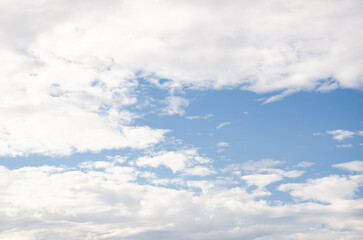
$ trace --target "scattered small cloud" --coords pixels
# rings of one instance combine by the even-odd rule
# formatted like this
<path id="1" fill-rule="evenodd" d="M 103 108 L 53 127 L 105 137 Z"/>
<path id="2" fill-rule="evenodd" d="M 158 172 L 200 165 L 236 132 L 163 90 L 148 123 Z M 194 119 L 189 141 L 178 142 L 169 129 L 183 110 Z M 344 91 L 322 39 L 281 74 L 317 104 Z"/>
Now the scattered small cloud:
<path id="1" fill-rule="evenodd" d="M 324 134 L 320 132 L 317 132 L 312 134 L 315 136 L 323 136 Z"/>
<path id="2" fill-rule="evenodd" d="M 246 111 L 242 113 L 245 115 L 248 115 L 248 112 Z"/>
<path id="3" fill-rule="evenodd" d="M 340 141 L 344 140 L 348 138 L 352 138 L 355 134 L 354 132 L 346 130 L 338 129 L 337 130 L 327 131 L 328 134 L 332 135 L 334 140 Z"/>
<path id="4" fill-rule="evenodd" d="M 303 161 L 305 162 L 301 162 L 294 166 L 294 167 L 299 168 L 306 168 L 311 166 L 315 164 L 311 162 L 307 162 Z"/>
<path id="5" fill-rule="evenodd" d="M 232 122 L 223 122 L 219 124 L 216 128 L 218 130 L 221 128 L 226 126 L 232 124 Z"/>
<path id="6" fill-rule="evenodd" d="M 354 146 L 351 144 L 343 144 L 341 145 L 336 145 L 337 148 L 350 148 Z"/>
<path id="7" fill-rule="evenodd" d="M 189 120 L 203 119 L 205 120 L 210 118 L 214 115 L 212 114 L 207 114 L 203 116 L 186 116 L 185 118 Z"/>
<path id="8" fill-rule="evenodd" d="M 225 147 L 229 146 L 229 143 L 221 141 L 222 142 L 218 142 L 217 146 L 220 147 Z"/>

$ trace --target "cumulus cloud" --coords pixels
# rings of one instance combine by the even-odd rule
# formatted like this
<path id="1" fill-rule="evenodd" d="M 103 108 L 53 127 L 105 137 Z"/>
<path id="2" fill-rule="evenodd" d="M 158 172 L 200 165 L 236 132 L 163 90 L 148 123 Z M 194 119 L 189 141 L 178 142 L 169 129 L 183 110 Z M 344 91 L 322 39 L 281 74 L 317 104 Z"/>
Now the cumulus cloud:
<path id="1" fill-rule="evenodd" d="M 313 200 L 322 202 L 333 203 L 331 202 L 347 199 L 347 200 L 351 199 L 356 195 L 356 191 L 358 187 L 362 185 L 363 181 L 363 175 L 359 175 L 347 177 L 343 177 L 335 175 L 331 175 L 323 178 L 315 179 L 311 179 L 304 183 L 283 184 L 279 186 L 279 190 L 289 192 L 291 196 L 301 200 Z"/>
<path id="2" fill-rule="evenodd" d="M 333 165 L 333 167 L 343 169 L 343 170 L 354 171 L 360 172 L 363 171 L 363 161 L 350 161 L 352 162 L 347 162 Z"/>
<path id="3" fill-rule="evenodd" d="M 151 154 L 152 155 L 139 157 L 135 162 L 137 166 L 142 167 L 151 167 L 156 168 L 160 166 L 164 166 L 171 169 L 174 174 L 183 170 L 188 167 L 190 167 L 196 164 L 203 164 L 211 162 L 209 159 L 199 155 L 196 149 L 182 149 L 184 150 L 172 151 L 163 151 Z M 194 170 L 189 170 L 188 169 L 189 173 L 197 172 L 198 168 Z M 202 167 L 198 169 L 205 172 Z"/>
<path id="4" fill-rule="evenodd" d="M 316 90 L 325 92 L 338 88 L 362 88 L 361 33 L 355 29 L 362 29 L 362 4 L 358 1 L 341 2 L 320 0 L 312 2 L 300 1 L 293 4 L 289 1 L 278 1 L 272 2 L 260 0 L 253 3 L 236 1 L 206 3 L 202 1 L 151 1 L 139 0 L 131 2 L 109 1 L 105 4 L 95 1 L 87 3 L 78 2 L 70 7 L 70 1 L 44 1 L 33 3 L 27 3 L 24 9 L 17 8 L 19 2 L 8 1 L 2 2 L 3 22 L 8 23 L 0 25 L 5 36 L 1 44 L 16 53 L 16 49 L 25 49 L 25 53 L 33 53 L 39 62 L 47 63 L 49 53 L 71 62 L 87 57 L 96 56 L 111 59 L 116 63 L 129 69 L 143 71 L 145 76 L 151 75 L 171 81 L 158 84 L 164 87 L 177 88 L 183 86 L 198 88 L 218 88 L 241 85 L 245 89 L 257 92 L 283 91 L 279 98 L 300 90 Z M 11 67 L 18 69 L 19 64 Z M 16 54 L 27 55 L 22 52 Z"/>
<path id="5" fill-rule="evenodd" d="M 241 176 L 241 179 L 245 180 L 248 185 L 254 185 L 258 187 L 259 188 L 263 188 L 269 184 L 283 180 L 284 177 L 292 178 L 296 178 L 301 176 L 304 172 L 302 171 L 298 171 L 294 170 L 290 171 L 285 171 L 278 169 L 270 169 L 263 174 L 259 174 L 245 175 Z M 264 171 L 259 171 L 262 172 Z M 268 173 L 271 172 L 273 173 Z"/>
<path id="6" fill-rule="evenodd" d="M 259 161 L 249 161 L 239 164 L 231 164 L 224 168 L 221 172 L 229 172 L 239 177 L 246 182 L 248 186 L 256 186 L 261 190 L 268 185 L 282 180 L 285 178 L 295 178 L 299 177 L 303 175 L 304 171 L 294 170 L 285 170 L 274 167 L 282 163 L 276 160 L 268 159 L 264 159 Z M 264 191 L 263 194 L 267 194 Z"/>
<path id="7" fill-rule="evenodd" d="M 337 130 L 329 131 L 326 132 L 334 137 L 332 138 L 339 141 L 341 141 L 348 138 L 352 138 L 355 134 L 354 132 L 346 130 L 338 129 Z"/>
<path id="8" fill-rule="evenodd" d="M 51 166 L 25 167 L 14 169 L 0 168 L 1 179 L 0 216 L 0 239 L 69 239 L 89 238 L 94 239 L 161 239 L 165 238 L 182 239 L 234 239 L 238 238 L 251 239 L 288 239 L 302 237 L 328 239 L 332 236 L 340 236 L 344 238 L 359 239 L 363 231 L 362 218 L 358 213 L 362 203 L 361 199 L 354 199 L 354 192 L 362 183 L 362 176 L 330 176 L 323 178 L 312 179 L 302 183 L 284 184 L 279 187 L 281 191 L 288 191 L 293 197 L 308 201 L 304 203 L 274 204 L 268 201 L 255 200 L 256 193 L 248 193 L 244 187 L 227 187 L 216 180 L 184 181 L 180 179 L 165 179 L 164 183 L 154 174 L 132 167 L 120 166 L 116 161 L 109 165 L 102 164 L 102 171 L 98 168 L 63 168 Z M 151 180 L 143 185 L 136 180 L 141 177 Z M 329 201 L 329 205 L 318 203 L 314 201 Z M 179 188 L 167 186 L 175 183 Z M 81 162 L 81 167 L 90 164 Z M 159 179 L 159 186 L 154 186 Z"/>
<path id="9" fill-rule="evenodd" d="M 236 87 L 258 93 L 281 92 L 266 101 L 277 100 L 298 91 L 328 91 L 338 88 L 362 89 L 362 33 L 355 29 L 362 29 L 362 4 L 359 0 L 340 3 L 333 1 L 320 0 L 312 2 L 300 1 L 293 3 L 283 0 L 274 2 L 259 0 L 252 3 L 241 1 L 214 2 L 194 1 L 148 1 L 144 0 L 128 1 L 87 2 L 78 1 L 74 4 L 69 1 L 1 1 L 0 41 L 2 70 L 0 74 L 0 115 L 7 117 L 0 120 L 0 135 L 1 155 L 24 155 L 31 153 L 50 155 L 126 147 L 142 148 L 160 141 L 160 133 L 157 129 L 154 137 L 150 130 L 145 134 L 152 137 L 145 144 L 133 146 L 120 128 L 133 122 L 138 116 L 126 108 L 138 103 L 138 88 L 141 80 L 167 90 L 171 96 L 163 113 L 184 115 L 188 100 L 173 95 L 184 89 L 216 89 Z M 76 132 L 87 135 L 82 139 L 72 134 Z M 96 138 L 105 140 L 100 143 Z"/>
<path id="10" fill-rule="evenodd" d="M 362 32 L 358 29 L 363 29 L 362 2 L 357 0 L 339 2 L 323 0 L 310 1 L 266 0 L 249 1 L 151 0 L 117 1 L 113 0 L 97 1 L 44 0 L 40 1 L 0 1 L 0 156 L 25 156 L 29 154 L 53 155 L 67 155 L 80 152 L 125 148 L 145 149 L 163 141 L 168 130 L 136 125 L 134 120 L 143 116 L 135 111 L 149 104 L 140 99 L 143 94 L 148 96 L 151 85 L 169 94 L 160 101 L 167 106 L 155 112 L 183 116 L 190 100 L 179 96 L 188 90 L 225 89 L 237 88 L 258 93 L 274 93 L 265 103 L 275 101 L 300 91 L 316 91 L 325 92 L 340 88 L 363 89 Z M 86 161 L 73 168 L 50 166 L 26 167 L 11 169 L 0 167 L 0 239 L 238 239 L 329 239 L 334 238 L 359 239 L 363 234 L 361 211 L 362 199 L 357 198 L 356 192 L 362 184 L 362 175 L 329 176 L 311 179 L 305 182 L 283 183 L 278 189 L 289 193 L 297 202 L 286 204 L 256 198 L 271 194 L 263 188 L 272 183 L 301 176 L 303 171 L 276 168 L 282 162 L 269 159 L 257 162 L 251 161 L 230 165 L 221 170 L 210 166 L 211 160 L 198 153 L 197 149 L 184 149 L 172 151 L 145 152 L 125 166 L 125 157 L 111 156 L 105 161 Z M 328 131 L 338 141 L 363 133 L 344 130 Z M 151 170 L 160 166 L 170 168 L 177 178 L 161 178 Z M 355 163 L 334 165 L 344 169 L 361 168 Z M 258 191 L 250 193 L 250 186 L 258 186 Z M 217 129 L 232 123 L 222 122 Z"/>

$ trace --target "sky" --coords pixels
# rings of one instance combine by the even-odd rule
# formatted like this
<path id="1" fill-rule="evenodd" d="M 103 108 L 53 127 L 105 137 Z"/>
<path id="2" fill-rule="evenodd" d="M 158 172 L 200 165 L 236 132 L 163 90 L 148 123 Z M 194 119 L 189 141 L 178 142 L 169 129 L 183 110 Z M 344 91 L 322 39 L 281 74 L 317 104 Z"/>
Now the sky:
<path id="1" fill-rule="evenodd" d="M 241 1 L 193 0 L 71 0 L 0 0 L 0 240 L 86 239 L 90 240 L 219 239 L 254 239 L 258 240 L 327 239 L 359 240 L 363 234 L 363 94 L 363 2 L 358 0 L 272 0 Z"/>

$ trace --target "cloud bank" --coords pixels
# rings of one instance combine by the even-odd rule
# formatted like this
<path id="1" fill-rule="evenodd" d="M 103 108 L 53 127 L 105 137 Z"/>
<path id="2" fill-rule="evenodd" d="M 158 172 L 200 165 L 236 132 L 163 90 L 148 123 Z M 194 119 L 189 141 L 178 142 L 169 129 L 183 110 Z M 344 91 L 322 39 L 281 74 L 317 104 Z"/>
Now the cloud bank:
<path id="1" fill-rule="evenodd" d="M 260 0 L 252 2 L 244 1 L 152 1 L 139 0 L 131 1 L 29 1 L 1 1 L 0 40 L 2 70 L 0 74 L 0 115 L 8 117 L 0 120 L 0 135 L 1 155 L 23 155 L 31 153 L 48 154 L 66 154 L 77 152 L 126 147 L 143 147 L 159 142 L 162 135 L 160 131 L 142 127 L 138 130 L 151 138 L 140 145 L 128 144 L 128 135 L 121 127 L 131 123 L 137 116 L 126 107 L 139 104 L 136 88 L 140 85 L 139 78 L 172 93 L 185 88 L 198 89 L 216 89 L 236 87 L 259 93 L 282 92 L 266 101 L 273 101 L 298 91 L 330 91 L 337 88 L 362 89 L 363 79 L 362 44 L 363 34 L 356 29 L 363 29 L 362 1 L 287 1 L 283 0 L 269 1 Z M 188 99 L 170 97 L 163 113 L 184 115 Z M 106 141 L 95 146 L 90 142 L 84 142 L 71 134 L 76 128 L 96 141 L 96 134 Z M 29 129 L 36 129 L 40 134 L 36 134 Z"/>
<path id="2" fill-rule="evenodd" d="M 157 176 L 149 173 L 140 168 L 122 164 L 118 161 L 82 162 L 78 168 L 69 168 L 49 166 L 25 167 L 11 170 L 4 167 L 0 168 L 1 177 L 0 184 L 1 189 L 0 202 L 0 239 L 118 239 L 214 239 L 309 239 L 313 238 L 326 239 L 359 239 L 363 232 L 361 214 L 363 201 L 357 197 L 355 192 L 363 183 L 363 174 L 345 176 L 331 175 L 326 177 L 310 179 L 305 182 L 281 184 L 278 189 L 290 194 L 297 202 L 285 203 L 261 200 L 256 192 L 252 192 L 236 178 L 232 181 L 218 177 L 211 179 L 189 180 L 187 175 L 177 178 L 170 178 L 168 183 L 160 185 L 157 181 L 141 184 L 140 179 L 146 178 L 158 180 Z M 295 177 L 282 169 L 268 167 L 265 171 L 274 171 L 276 176 Z M 347 163 L 336 166 L 347 168 L 356 163 Z M 250 162 L 242 167 L 252 172 Z M 265 187 L 265 179 L 262 184 L 254 183 Z M 238 181 L 233 186 L 229 187 L 233 181 Z M 261 161 L 259 165 L 269 163 Z M 194 169 L 187 174 L 193 174 Z M 198 188 L 204 189 L 201 193 Z"/>

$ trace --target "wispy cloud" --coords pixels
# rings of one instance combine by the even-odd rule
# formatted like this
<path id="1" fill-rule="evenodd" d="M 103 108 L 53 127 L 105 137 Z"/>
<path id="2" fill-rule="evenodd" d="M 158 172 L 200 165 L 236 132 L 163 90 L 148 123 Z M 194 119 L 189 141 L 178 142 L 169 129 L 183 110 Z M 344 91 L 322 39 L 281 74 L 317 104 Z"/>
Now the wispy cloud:
<path id="1" fill-rule="evenodd" d="M 226 142 L 221 141 L 223 142 L 218 142 L 217 145 L 219 147 L 226 147 L 230 145 L 228 144 L 230 143 Z"/>
<path id="2" fill-rule="evenodd" d="M 185 118 L 189 120 L 202 119 L 204 119 L 205 120 L 210 118 L 214 115 L 212 114 L 207 114 L 203 116 L 186 116 Z"/>
<path id="3" fill-rule="evenodd" d="M 218 130 L 221 128 L 226 126 L 232 124 L 232 122 L 223 122 L 219 124 L 216 128 Z"/>
<path id="4" fill-rule="evenodd" d="M 167 105 L 163 110 L 163 114 L 168 115 L 181 115 L 179 116 L 185 115 L 185 108 L 189 106 L 189 100 L 185 98 L 177 96 L 169 96 L 171 97 L 167 97 L 165 101 Z"/>
<path id="5" fill-rule="evenodd" d="M 342 144 L 340 145 L 336 145 L 337 148 L 350 148 L 354 146 L 351 144 Z"/>

